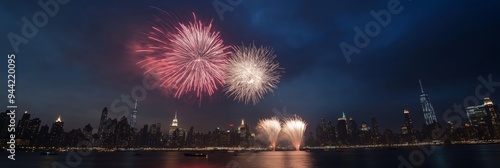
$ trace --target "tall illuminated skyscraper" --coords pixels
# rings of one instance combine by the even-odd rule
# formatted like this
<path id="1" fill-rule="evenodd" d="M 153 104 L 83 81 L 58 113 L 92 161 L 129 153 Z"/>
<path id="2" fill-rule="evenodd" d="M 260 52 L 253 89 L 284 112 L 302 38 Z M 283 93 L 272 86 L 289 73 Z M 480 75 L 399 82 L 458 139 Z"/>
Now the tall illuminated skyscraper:
<path id="1" fill-rule="evenodd" d="M 137 100 L 135 100 L 135 105 L 133 110 L 132 111 L 130 118 L 130 127 L 133 129 L 137 128 L 136 127 L 137 111 L 138 113 L 137 104 Z"/>
<path id="2" fill-rule="evenodd" d="M 186 141 L 186 135 L 187 131 L 179 126 L 178 120 L 177 117 L 177 112 L 176 110 L 174 118 L 171 123 L 168 130 L 168 140 L 167 144 L 171 146 L 172 147 L 177 147 L 182 144 Z M 159 137 L 160 135 L 161 137 L 160 129 L 161 127 L 160 123 L 159 122 L 156 126 L 158 131 L 156 132 L 160 133 Z M 149 129 L 152 130 L 152 128 Z"/>
<path id="3" fill-rule="evenodd" d="M 485 98 L 484 99 L 484 107 L 487 112 L 488 116 L 488 118 L 487 123 L 490 131 L 493 138 L 500 139 L 500 117 L 499 119 L 500 111 L 498 105 L 494 105 L 492 101 L 489 97 Z"/>
<path id="4" fill-rule="evenodd" d="M 405 109 L 403 113 L 404 115 L 404 123 L 402 126 L 401 131 L 401 135 L 403 139 L 404 140 L 409 143 L 413 143 L 416 142 L 416 137 L 413 129 L 413 125 L 410 114 L 409 110 Z"/>
<path id="5" fill-rule="evenodd" d="M 426 124 L 427 125 L 429 125 L 436 122 L 437 124 L 437 119 L 435 113 L 435 112 L 431 104 L 428 96 L 424 91 L 420 79 L 419 82 L 421 89 L 422 94 L 420 95 L 420 99 L 424 116 Z"/>
<path id="6" fill-rule="evenodd" d="M 52 146 L 62 146 L 63 139 L 64 135 L 64 129 L 63 131 L 64 122 L 62 122 L 60 115 L 55 122 L 52 125 L 50 133 L 50 142 Z"/>
<path id="7" fill-rule="evenodd" d="M 492 100 L 487 96 L 484 100 L 484 104 L 475 106 L 470 106 L 466 108 L 468 119 L 469 117 L 469 122 L 471 126 L 475 127 L 480 130 L 479 136 L 481 139 L 494 138 L 500 138 L 500 121 L 498 117 L 499 113 L 498 106 L 493 104 Z"/>
<path id="8" fill-rule="evenodd" d="M 249 147 L 250 145 L 249 136 L 250 138 L 251 134 L 249 128 L 250 128 L 248 124 L 245 124 L 244 119 L 242 119 L 240 127 L 238 128 L 238 132 L 240 136 L 240 147 Z"/>
<path id="9" fill-rule="evenodd" d="M 338 140 L 342 145 L 345 145 L 347 142 L 347 124 L 346 117 L 344 113 L 343 113 L 341 118 L 338 118 L 337 128 L 337 132 Z"/>
<path id="10" fill-rule="evenodd" d="M 408 133 L 413 134 L 414 130 L 413 129 L 413 125 L 410 114 L 409 110 L 405 109 L 403 115 L 404 113 L 404 118 L 405 126 L 407 127 Z"/>
<path id="11" fill-rule="evenodd" d="M 178 127 L 177 112 L 176 110 L 174 118 L 172 121 L 172 123 L 169 128 L 169 136 L 173 136 L 173 135 L 175 131 Z"/>

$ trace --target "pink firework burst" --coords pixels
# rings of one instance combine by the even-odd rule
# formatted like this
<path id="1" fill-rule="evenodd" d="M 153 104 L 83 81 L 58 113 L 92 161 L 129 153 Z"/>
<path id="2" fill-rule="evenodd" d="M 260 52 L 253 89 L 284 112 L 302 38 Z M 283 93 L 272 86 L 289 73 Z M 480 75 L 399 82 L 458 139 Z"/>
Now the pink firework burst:
<path id="1" fill-rule="evenodd" d="M 229 46 L 225 46 L 220 36 L 220 32 L 212 30 L 212 22 L 205 24 L 201 21 L 197 19 L 193 12 L 193 21 L 186 23 L 177 23 L 173 26 L 168 24 L 162 18 L 156 17 L 156 24 L 153 24 L 150 32 L 146 33 L 147 38 L 142 48 L 135 51 L 143 54 L 147 57 L 136 64 L 140 65 L 145 69 L 145 73 L 154 73 L 163 80 L 160 85 L 163 88 L 174 92 L 174 97 L 178 98 L 188 93 L 194 92 L 201 99 L 202 95 L 211 95 L 220 87 L 224 84 L 226 66 L 228 62 L 228 58 L 231 53 L 229 50 Z"/>

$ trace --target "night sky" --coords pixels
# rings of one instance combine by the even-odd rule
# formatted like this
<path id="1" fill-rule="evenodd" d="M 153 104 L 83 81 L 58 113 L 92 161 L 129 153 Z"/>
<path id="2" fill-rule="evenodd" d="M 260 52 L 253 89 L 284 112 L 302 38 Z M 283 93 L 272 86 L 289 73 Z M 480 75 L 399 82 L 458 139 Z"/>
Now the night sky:
<path id="1" fill-rule="evenodd" d="M 480 84 L 478 77 L 492 75 L 493 81 L 500 81 L 500 51 L 498 46 L 500 37 L 500 1 L 401 1 L 402 13 L 392 15 L 390 23 L 380 31 L 360 53 L 352 55 L 349 64 L 338 45 L 343 42 L 353 45 L 355 35 L 354 26 L 363 29 L 367 23 L 374 20 L 369 11 L 387 10 L 389 0 L 375 1 L 350 0 L 340 1 L 245 0 L 223 14 L 224 20 L 220 19 L 211 0 L 183 0 L 101 1 L 97 0 L 81 1 L 75 0 L 60 6 L 59 11 L 46 25 L 38 29 L 38 33 L 25 44 L 20 44 L 16 59 L 16 96 L 20 112 L 27 111 L 42 120 L 42 124 L 52 124 L 60 114 L 65 124 L 65 131 L 75 128 L 81 128 L 88 123 L 97 128 L 101 110 L 105 107 L 109 108 L 114 100 L 121 100 L 121 94 L 130 94 L 133 87 L 142 85 L 143 76 L 130 47 L 142 32 L 147 31 L 154 15 L 158 12 L 153 6 L 173 14 L 172 20 L 190 18 L 192 12 L 206 22 L 212 21 L 215 29 L 220 31 L 225 45 L 235 45 L 251 43 L 273 47 L 279 63 L 285 70 L 277 89 L 272 93 L 267 94 L 261 102 L 255 106 L 234 101 L 219 90 L 209 99 L 202 101 L 201 106 L 189 98 L 176 99 L 163 95 L 158 89 L 148 91 L 146 99 L 139 102 L 138 125 L 139 129 L 145 124 L 161 123 L 165 132 L 177 109 L 180 127 L 187 128 L 193 126 L 197 130 L 205 132 L 220 127 L 227 128 L 230 123 L 239 123 L 242 118 L 254 128 L 259 118 L 276 116 L 272 109 L 282 111 L 285 106 L 288 114 L 297 114 L 309 123 L 308 132 L 314 130 L 322 117 L 335 123 L 343 112 L 357 121 L 370 123 L 371 116 L 376 116 L 380 129 L 390 128 L 397 133 L 403 121 L 403 109 L 409 109 L 416 128 L 420 130 L 424 122 L 419 98 L 420 90 L 418 79 L 422 80 L 424 89 L 429 95 L 439 122 L 444 123 L 442 113 L 456 103 L 462 103 L 465 97 L 474 95 L 476 87 Z M 0 5 L 1 35 L 0 54 L 5 56 L 0 60 L 2 72 L 0 76 L 6 89 L 7 54 L 15 52 L 6 35 L 10 32 L 21 35 L 22 17 L 27 17 L 31 22 L 34 13 L 43 9 L 34 1 L 2 1 Z M 500 104 L 500 86 L 491 96 L 494 103 Z M 7 91 L 1 91 L 1 100 L 6 103 Z M 116 118 L 125 114 L 110 112 L 109 117 Z M 124 102 L 116 106 L 125 106 Z M 227 5 L 226 0 L 219 0 Z"/>

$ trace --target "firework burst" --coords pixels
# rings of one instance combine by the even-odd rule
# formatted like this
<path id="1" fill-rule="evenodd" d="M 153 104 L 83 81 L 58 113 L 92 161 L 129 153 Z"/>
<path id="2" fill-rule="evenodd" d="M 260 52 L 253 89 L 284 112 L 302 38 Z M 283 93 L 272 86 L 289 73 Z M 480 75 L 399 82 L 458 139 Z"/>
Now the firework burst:
<path id="1" fill-rule="evenodd" d="M 279 134 L 281 130 L 281 125 L 279 119 L 276 117 L 271 117 L 273 118 L 268 118 L 259 120 L 258 127 L 259 131 L 269 142 L 270 143 L 273 150 L 274 151 L 276 146 L 276 142 Z"/>
<path id="2" fill-rule="evenodd" d="M 173 26 L 168 24 L 162 18 L 156 17 L 157 22 L 153 24 L 150 32 L 146 33 L 147 38 L 144 42 L 145 46 L 135 51 L 144 54 L 146 58 L 136 64 L 145 69 L 145 73 L 153 73 L 161 78 L 161 87 L 174 93 L 174 97 L 178 98 L 188 93 L 194 92 L 201 99 L 202 95 L 212 95 L 218 88 L 224 84 L 225 73 L 229 55 L 231 54 L 228 46 L 223 45 L 223 39 L 221 41 L 219 31 L 212 31 L 212 23 L 204 24 L 193 15 L 193 21 L 186 23 L 177 23 Z"/>
<path id="3" fill-rule="evenodd" d="M 271 48 L 261 46 L 258 48 L 253 44 L 249 46 L 234 46 L 233 48 L 234 52 L 229 61 L 227 69 L 225 91 L 229 96 L 234 97 L 234 100 L 242 101 L 246 104 L 252 101 L 255 106 L 265 93 L 271 92 L 276 88 L 280 78 L 279 68 L 279 64 L 274 61 L 275 56 Z"/>
<path id="4" fill-rule="evenodd" d="M 284 123 L 283 130 L 284 132 L 288 137 L 290 141 L 297 151 L 298 150 L 299 150 L 302 142 L 304 133 L 307 125 L 300 117 L 296 116 L 293 118 L 288 118 L 284 119 Z"/>

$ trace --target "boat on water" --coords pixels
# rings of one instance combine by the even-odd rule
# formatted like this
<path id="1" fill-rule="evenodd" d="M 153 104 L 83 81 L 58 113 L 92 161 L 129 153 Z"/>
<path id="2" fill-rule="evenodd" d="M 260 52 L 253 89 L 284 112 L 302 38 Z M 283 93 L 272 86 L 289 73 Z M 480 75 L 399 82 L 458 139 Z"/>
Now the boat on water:
<path id="1" fill-rule="evenodd" d="M 59 153 L 53 152 L 45 151 L 47 152 L 42 152 L 39 154 L 44 155 L 56 155 Z"/>
<path id="2" fill-rule="evenodd" d="M 202 153 L 184 153 L 185 156 L 196 157 L 207 157 L 208 154 Z"/>

